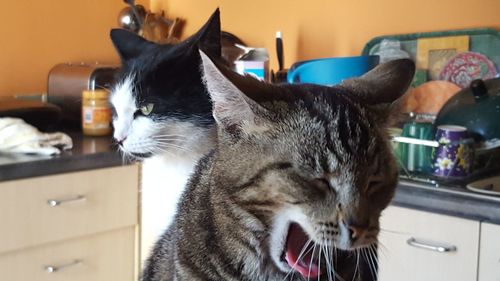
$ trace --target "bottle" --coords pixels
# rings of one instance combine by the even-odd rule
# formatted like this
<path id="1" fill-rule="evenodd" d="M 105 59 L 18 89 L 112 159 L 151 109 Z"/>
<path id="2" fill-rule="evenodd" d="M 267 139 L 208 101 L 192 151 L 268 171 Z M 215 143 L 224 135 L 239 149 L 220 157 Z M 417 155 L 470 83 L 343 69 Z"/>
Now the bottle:
<path id="1" fill-rule="evenodd" d="M 111 110 L 109 102 L 109 92 L 99 89 L 97 90 L 84 90 L 82 93 L 82 127 L 84 135 L 93 136 L 103 136 L 111 134 Z"/>

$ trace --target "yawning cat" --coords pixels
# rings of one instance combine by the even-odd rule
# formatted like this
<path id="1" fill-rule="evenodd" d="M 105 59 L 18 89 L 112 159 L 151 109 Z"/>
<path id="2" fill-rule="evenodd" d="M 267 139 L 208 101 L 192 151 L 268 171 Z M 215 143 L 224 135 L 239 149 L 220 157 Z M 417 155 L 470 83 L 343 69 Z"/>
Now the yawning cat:
<path id="1" fill-rule="evenodd" d="M 397 181 L 397 171 L 385 130 L 393 111 L 395 102 L 405 91 L 414 75 L 414 63 L 409 60 L 398 60 L 380 65 L 360 78 L 346 81 L 341 85 L 333 87 L 309 85 L 270 85 L 228 71 L 201 53 L 206 84 L 213 102 L 213 112 L 218 128 L 216 149 L 200 161 L 181 200 L 175 220 L 157 244 L 142 276 L 142 281 L 207 281 L 244 280 L 248 281 L 315 280 L 373 280 L 376 273 L 366 274 L 366 264 L 358 264 L 361 256 L 370 261 L 379 230 L 379 218 L 382 211 L 389 203 L 394 193 Z"/>

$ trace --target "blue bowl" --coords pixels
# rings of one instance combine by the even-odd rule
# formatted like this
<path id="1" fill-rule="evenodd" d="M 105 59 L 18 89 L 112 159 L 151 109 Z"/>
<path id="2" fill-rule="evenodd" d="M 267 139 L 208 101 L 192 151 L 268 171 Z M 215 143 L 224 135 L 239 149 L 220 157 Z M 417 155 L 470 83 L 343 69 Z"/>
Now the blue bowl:
<path id="1" fill-rule="evenodd" d="M 287 76 L 288 83 L 310 83 L 331 86 L 339 83 L 346 79 L 354 77 L 359 77 L 373 68 L 379 63 L 379 56 L 358 56 L 354 57 L 341 57 L 318 59 L 299 62 L 294 64 L 289 70 Z"/>

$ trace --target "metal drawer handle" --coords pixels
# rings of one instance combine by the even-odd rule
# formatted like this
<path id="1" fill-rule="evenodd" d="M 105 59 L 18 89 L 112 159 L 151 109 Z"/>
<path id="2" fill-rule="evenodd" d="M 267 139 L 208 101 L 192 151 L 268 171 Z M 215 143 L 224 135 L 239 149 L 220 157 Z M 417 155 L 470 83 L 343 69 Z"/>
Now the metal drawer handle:
<path id="1" fill-rule="evenodd" d="M 50 265 L 44 266 L 44 270 L 48 273 L 55 273 L 65 268 L 71 267 L 79 265 L 83 263 L 83 261 L 81 260 L 76 259 L 69 263 L 60 265 Z"/>
<path id="2" fill-rule="evenodd" d="M 457 250 L 457 247 L 453 245 L 446 246 L 442 245 L 434 245 L 430 244 L 427 242 L 418 241 L 416 238 L 412 237 L 407 240 L 407 244 L 411 246 L 424 249 L 438 252 L 442 253 L 449 252 L 453 252 Z"/>
<path id="3" fill-rule="evenodd" d="M 51 199 L 47 200 L 47 204 L 51 207 L 56 207 L 63 204 L 69 203 L 73 203 L 86 201 L 87 198 L 83 195 L 79 195 L 73 198 L 63 199 Z"/>

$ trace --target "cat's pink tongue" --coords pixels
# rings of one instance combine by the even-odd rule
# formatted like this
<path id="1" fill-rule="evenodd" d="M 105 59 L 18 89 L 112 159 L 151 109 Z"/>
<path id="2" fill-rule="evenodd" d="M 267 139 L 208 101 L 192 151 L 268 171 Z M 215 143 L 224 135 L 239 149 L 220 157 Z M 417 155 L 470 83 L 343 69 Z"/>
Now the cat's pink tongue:
<path id="1" fill-rule="evenodd" d="M 300 254 L 308 240 L 307 234 L 296 224 L 292 224 L 289 231 L 288 236 L 285 255 L 285 258 L 287 262 L 292 268 L 300 273 L 303 277 L 308 278 L 314 278 L 318 277 L 321 273 L 318 266 L 317 261 L 313 260 L 312 254 L 313 254 L 311 249 L 304 250 L 304 252 L 308 252 L 307 254 L 303 254 L 299 261 L 298 259 Z"/>

